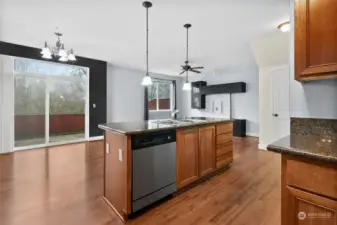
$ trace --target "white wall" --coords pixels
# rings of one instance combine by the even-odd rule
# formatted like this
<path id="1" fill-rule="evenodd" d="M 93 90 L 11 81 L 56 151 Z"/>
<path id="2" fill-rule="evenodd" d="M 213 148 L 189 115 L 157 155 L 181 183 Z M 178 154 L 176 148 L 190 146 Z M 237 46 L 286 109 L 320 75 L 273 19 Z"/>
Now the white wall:
<path id="1" fill-rule="evenodd" d="M 247 119 L 247 135 L 258 136 L 259 130 L 258 102 L 258 85 L 259 87 L 258 78 L 258 68 L 253 66 L 249 68 L 240 68 L 235 71 L 216 71 L 212 73 L 206 73 L 202 75 L 194 75 L 190 77 L 191 82 L 195 81 L 202 80 L 207 82 L 207 85 L 220 84 L 238 82 L 246 82 L 247 86 L 247 93 L 242 93 L 232 94 L 232 118 L 239 119 Z M 206 116 L 221 117 L 228 118 L 229 114 L 229 108 L 225 109 L 224 115 L 215 114 L 208 111 L 210 110 L 203 110 L 191 109 L 191 92 L 184 92 L 183 97 L 183 116 Z M 224 104 L 228 107 L 228 95 L 213 95 L 219 97 L 224 100 Z"/>
<path id="2" fill-rule="evenodd" d="M 266 149 L 266 146 L 275 140 L 275 134 L 277 133 L 273 132 L 274 126 L 274 121 L 272 116 L 273 110 L 271 105 L 272 101 L 271 97 L 273 93 L 270 87 L 271 83 L 270 76 L 273 72 L 272 71 L 289 67 L 290 37 L 289 33 L 283 33 L 276 29 L 265 36 L 252 42 L 251 45 L 252 52 L 259 67 L 259 118 L 260 123 L 259 130 L 259 149 Z M 284 75 L 289 77 L 289 73 Z"/>
<path id="3" fill-rule="evenodd" d="M 12 74 L 13 72 L 13 58 L 11 57 L 0 55 L 0 87 L 0 116 L 1 124 L 0 131 L 0 153 L 4 153 L 11 152 L 14 146 L 13 140 L 14 130 L 14 92 L 13 90 L 14 78 Z"/>
<path id="4" fill-rule="evenodd" d="M 337 79 L 326 80 L 305 82 L 301 83 L 294 80 L 294 8 L 294 4 L 293 0 L 291 0 L 291 5 L 290 9 L 291 15 L 291 27 L 290 60 L 290 116 L 293 117 L 320 118 L 333 119 L 337 119 Z"/>
<path id="5" fill-rule="evenodd" d="M 144 87 L 140 85 L 145 74 L 143 71 L 133 70 L 114 66 L 108 64 L 107 73 L 107 121 L 110 122 L 137 121 L 144 120 Z M 181 105 L 179 96 L 181 95 L 179 87 L 181 83 L 180 78 L 159 74 L 150 74 L 153 78 L 171 79 L 177 81 L 177 108 L 179 109 Z M 161 119 L 170 117 L 170 112 L 149 112 L 149 119 Z"/>

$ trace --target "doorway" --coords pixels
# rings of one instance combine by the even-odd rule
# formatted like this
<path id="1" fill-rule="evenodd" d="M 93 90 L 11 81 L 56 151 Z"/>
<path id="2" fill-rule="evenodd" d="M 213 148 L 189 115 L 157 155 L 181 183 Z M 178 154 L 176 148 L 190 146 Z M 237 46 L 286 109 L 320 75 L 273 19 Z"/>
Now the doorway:
<path id="1" fill-rule="evenodd" d="M 290 129 L 289 101 L 290 89 L 290 71 L 288 65 L 283 65 L 281 66 L 260 68 L 259 76 L 259 115 L 260 119 L 259 138 L 259 149 L 266 149 L 267 145 L 268 145 L 277 140 L 290 134 Z"/>
<path id="2" fill-rule="evenodd" d="M 271 117 L 271 142 L 278 140 L 290 134 L 290 118 L 289 105 L 290 99 L 289 68 L 288 66 L 272 69 L 270 76 L 271 88 L 271 112 L 272 110 Z"/>
<path id="3" fill-rule="evenodd" d="M 14 97 L 13 136 L 14 140 L 13 144 L 14 150 L 33 148 L 44 146 L 69 143 L 87 140 L 89 136 L 88 130 L 89 112 L 88 102 L 89 100 L 89 69 L 82 67 L 21 58 L 14 58 L 13 69 Z"/>

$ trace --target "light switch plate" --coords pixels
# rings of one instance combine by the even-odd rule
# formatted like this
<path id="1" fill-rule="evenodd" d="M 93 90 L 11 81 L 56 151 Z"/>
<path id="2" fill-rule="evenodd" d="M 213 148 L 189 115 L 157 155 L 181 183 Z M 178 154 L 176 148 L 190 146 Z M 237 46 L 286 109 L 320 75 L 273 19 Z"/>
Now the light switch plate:
<path id="1" fill-rule="evenodd" d="M 121 149 L 119 149 L 119 161 L 121 161 L 122 163 L 123 159 L 123 150 Z"/>
<path id="2" fill-rule="evenodd" d="M 94 102 L 93 107 L 94 108 L 96 108 L 96 104 Z"/>

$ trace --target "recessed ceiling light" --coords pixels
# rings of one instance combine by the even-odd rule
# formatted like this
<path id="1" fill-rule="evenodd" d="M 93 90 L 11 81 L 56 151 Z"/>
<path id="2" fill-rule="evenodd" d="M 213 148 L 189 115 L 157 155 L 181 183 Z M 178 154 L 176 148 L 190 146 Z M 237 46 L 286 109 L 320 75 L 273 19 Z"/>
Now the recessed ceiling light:
<path id="1" fill-rule="evenodd" d="M 283 32 L 289 32 L 290 30 L 290 22 L 288 21 L 286 22 L 285 22 L 279 25 L 278 28 L 279 29 Z"/>

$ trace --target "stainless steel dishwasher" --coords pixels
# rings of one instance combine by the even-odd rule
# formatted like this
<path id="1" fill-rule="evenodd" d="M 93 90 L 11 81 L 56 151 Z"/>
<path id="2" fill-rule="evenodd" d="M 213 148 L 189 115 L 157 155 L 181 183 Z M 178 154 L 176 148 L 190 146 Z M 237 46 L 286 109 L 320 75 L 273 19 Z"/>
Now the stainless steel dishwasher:
<path id="1" fill-rule="evenodd" d="M 169 195 L 176 191 L 176 130 L 170 130 L 168 131 L 153 132 L 134 135 L 132 137 L 132 212 L 135 212 Z"/>

